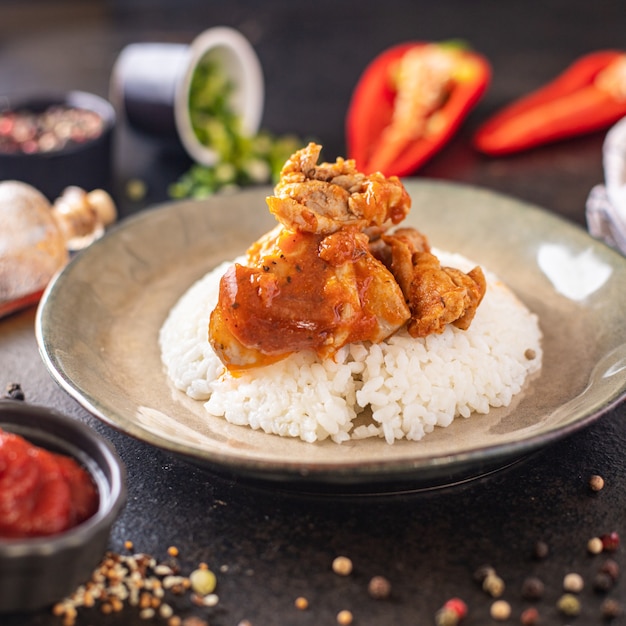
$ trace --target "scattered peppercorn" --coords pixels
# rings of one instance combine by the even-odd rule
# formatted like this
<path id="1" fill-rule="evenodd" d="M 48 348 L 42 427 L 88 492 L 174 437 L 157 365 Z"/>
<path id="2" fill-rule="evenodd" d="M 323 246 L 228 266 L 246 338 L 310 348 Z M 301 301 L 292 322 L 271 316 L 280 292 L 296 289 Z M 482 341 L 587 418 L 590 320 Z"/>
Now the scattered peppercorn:
<path id="1" fill-rule="evenodd" d="M 545 586 L 542 580 L 535 576 L 529 576 L 523 582 L 521 592 L 523 598 L 530 601 L 538 600 L 543 597 Z"/>
<path id="2" fill-rule="evenodd" d="M 333 560 L 332 564 L 332 568 L 335 573 L 342 576 L 348 576 L 352 572 L 353 566 L 352 561 L 348 557 L 342 556 L 338 556 Z"/>
<path id="3" fill-rule="evenodd" d="M 442 607 L 436 613 L 435 618 L 436 626 L 457 626 L 462 619 L 464 619 L 467 614 L 468 610 L 466 603 L 459 598 L 454 597 L 446 601 Z"/>
<path id="4" fill-rule="evenodd" d="M 217 581 L 215 574 L 211 570 L 203 568 L 199 568 L 191 572 L 189 578 L 192 590 L 199 595 L 205 596 L 212 593 L 215 589 Z"/>
<path id="5" fill-rule="evenodd" d="M 575 593 L 579 593 L 583 590 L 584 586 L 584 581 L 581 575 L 577 573 L 569 573 L 565 575 L 563 582 L 563 589 L 568 592 Z"/>
<path id="6" fill-rule="evenodd" d="M 560 612 L 566 616 L 571 617 L 579 615 L 581 610 L 581 606 L 580 601 L 576 595 L 570 593 L 566 593 L 559 598 L 557 602 L 557 608 Z"/>
<path id="7" fill-rule="evenodd" d="M 204 620 L 194 622 L 191 618 L 182 619 L 176 615 L 166 600 L 166 593 L 181 595 L 193 587 L 188 577 L 175 574 L 171 566 L 164 562 L 159 562 L 152 556 L 140 553 L 132 554 L 122 554 L 107 552 L 101 563 L 93 573 L 91 579 L 77 588 L 73 594 L 52 606 L 52 613 L 56 616 L 62 618 L 62 626 L 75 626 L 79 607 L 97 607 L 103 615 L 110 615 L 121 612 L 126 604 L 137 608 L 140 619 L 149 620 L 159 617 L 167 621 L 167 626 L 207 626 Z M 191 603 L 210 608 L 219 602 L 218 596 L 211 593 L 201 596 L 192 590 Z M 132 546 L 132 542 L 126 541 L 124 545 L 127 549 Z M 199 568 L 195 571 L 209 572 L 211 570 Z"/>
<path id="8" fill-rule="evenodd" d="M 602 476 L 593 474 L 589 480 L 589 486 L 592 491 L 596 492 L 600 491 L 604 488 L 605 482 Z"/>
<path id="9" fill-rule="evenodd" d="M 466 617 L 468 610 L 467 604 L 459 598 L 455 597 L 446 601 L 443 608 L 448 609 L 454 611 L 460 620 Z"/>
<path id="10" fill-rule="evenodd" d="M 511 607 L 509 603 L 504 600 L 497 600 L 490 606 L 490 614 L 493 619 L 499 621 L 506 621 L 510 617 L 511 613 Z"/>
<path id="11" fill-rule="evenodd" d="M 614 531 L 609 533 L 603 534 L 600 538 L 602 542 L 603 550 L 609 552 L 614 552 L 618 549 L 620 542 L 620 538 L 617 532 Z"/>
<path id="12" fill-rule="evenodd" d="M 534 607 L 529 607 L 522 612 L 520 618 L 520 623 L 524 626 L 534 626 L 539 623 L 540 616 L 538 610 Z"/>
<path id="13" fill-rule="evenodd" d="M 209 626 L 207 621 L 196 616 L 191 616 L 186 618 L 182 622 L 182 626 Z"/>
<path id="14" fill-rule="evenodd" d="M 489 565 L 482 565 L 474 571 L 473 578 L 478 584 L 482 585 L 484 581 L 488 575 L 495 575 L 496 573 L 495 569 Z"/>
<path id="15" fill-rule="evenodd" d="M 348 610 L 341 610 L 337 615 L 337 623 L 341 626 L 348 626 L 352 624 L 353 618 L 353 614 Z"/>
<path id="16" fill-rule="evenodd" d="M 127 181 L 125 188 L 126 196 L 132 201 L 136 202 L 140 201 L 144 199 L 147 193 L 147 186 L 144 180 L 133 178 Z"/>
<path id="17" fill-rule="evenodd" d="M 617 580 L 619 576 L 619 565 L 615 560 L 611 559 L 607 559 L 600 567 L 600 571 L 609 575 L 613 581 Z"/>
<path id="18" fill-rule="evenodd" d="M 169 546 L 167 550 L 168 555 L 172 557 L 176 557 L 179 555 L 179 551 L 177 547 L 173 546 Z"/>
<path id="19" fill-rule="evenodd" d="M 614 582 L 610 575 L 604 572 L 598 572 L 595 576 L 593 580 L 593 587 L 595 591 L 602 592 L 606 592 L 610 590 L 613 586 Z"/>
<path id="20" fill-rule="evenodd" d="M 305 597 L 299 596 L 301 597 L 296 598 L 295 603 L 294 601 L 295 607 L 299 610 L 305 610 L 307 609 L 309 605 L 308 601 Z"/>
<path id="21" fill-rule="evenodd" d="M 598 537 L 594 537 L 588 540 L 587 549 L 590 553 L 595 555 L 600 554 L 603 550 L 603 544 L 602 540 Z"/>
<path id="22" fill-rule="evenodd" d="M 56 103 L 42 111 L 34 111 L 26 109 L 14 110 L 6 110 L 0 113 L 0 153 L 12 154 L 17 153 L 28 154 L 56 152 L 69 145 L 77 145 L 98 138 L 104 130 L 104 119 L 94 111 Z"/>
<path id="23" fill-rule="evenodd" d="M 500 597 L 504 592 L 505 588 L 505 584 L 502 578 L 495 574 L 489 574 L 484 580 L 482 586 L 483 590 L 487 592 L 490 595 L 495 598 Z"/>
<path id="24" fill-rule="evenodd" d="M 391 585 L 388 579 L 382 576 L 375 576 L 369 581 L 368 588 L 368 592 L 371 597 L 375 599 L 386 599 L 390 596 L 391 590 Z"/>
<path id="25" fill-rule="evenodd" d="M 549 547 L 547 543 L 540 540 L 535 543 L 534 548 L 533 554 L 536 559 L 541 560 L 545 559 L 549 554 Z"/>
<path id="26" fill-rule="evenodd" d="M 435 615 L 435 622 L 436 626 L 457 626 L 460 620 L 457 614 L 454 610 L 450 608 L 442 607 Z"/>
<path id="27" fill-rule="evenodd" d="M 613 619 L 622 615 L 623 611 L 622 605 L 616 600 L 611 598 L 607 598 L 602 602 L 601 609 L 601 614 L 604 619 Z"/>
<path id="28" fill-rule="evenodd" d="M 25 395 L 19 383 L 9 383 L 6 388 L 3 398 L 21 401 L 25 400 Z"/>

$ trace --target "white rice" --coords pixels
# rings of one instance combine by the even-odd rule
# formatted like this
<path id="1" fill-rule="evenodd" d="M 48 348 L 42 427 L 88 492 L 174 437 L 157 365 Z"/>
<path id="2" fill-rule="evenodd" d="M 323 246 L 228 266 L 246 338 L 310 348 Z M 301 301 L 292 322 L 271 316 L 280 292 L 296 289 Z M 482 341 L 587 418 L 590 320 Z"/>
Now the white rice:
<path id="1" fill-rule="evenodd" d="M 390 444 L 398 439 L 419 440 L 436 427 L 448 427 L 455 418 L 488 412 L 491 407 L 508 406 L 514 395 L 520 392 L 528 375 L 539 370 L 542 362 L 541 333 L 537 319 L 501 281 L 486 271 L 488 289 L 470 328 L 464 332 L 449 325 L 442 334 L 414 340 L 403 330 L 380 344 L 352 344 L 341 349 L 334 360 L 321 360 L 312 352 L 298 353 L 274 364 L 233 377 L 227 372 L 208 342 L 208 318 L 217 301 L 219 281 L 228 264 L 223 264 L 195 283 L 174 306 L 162 327 L 159 338 L 163 362 L 168 376 L 176 388 L 202 403 L 208 414 L 225 418 L 228 422 L 310 442 L 331 438 L 335 442 L 381 436 Z M 463 257 L 436 251 L 443 264 L 467 270 L 475 265 Z"/>

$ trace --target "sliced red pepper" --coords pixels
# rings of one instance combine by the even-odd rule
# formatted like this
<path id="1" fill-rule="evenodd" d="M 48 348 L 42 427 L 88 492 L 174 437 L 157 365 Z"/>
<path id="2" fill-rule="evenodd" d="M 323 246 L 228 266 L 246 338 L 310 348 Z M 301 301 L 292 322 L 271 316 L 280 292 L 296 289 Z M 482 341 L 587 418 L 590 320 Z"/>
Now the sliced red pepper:
<path id="1" fill-rule="evenodd" d="M 452 49 L 449 44 L 436 44 L 425 42 L 410 42 L 397 45 L 382 53 L 368 66 L 359 80 L 352 97 L 346 120 L 347 146 L 348 157 L 354 159 L 359 170 L 368 173 L 379 171 L 386 175 L 406 176 L 415 172 L 450 140 L 468 114 L 484 93 L 491 79 L 491 67 L 484 57 L 472 51 L 456 46 L 455 71 L 444 98 L 426 120 L 426 132 L 415 137 L 404 135 L 402 147 L 389 153 L 385 132 L 391 124 L 399 93 L 394 85 L 394 76 L 401 61 L 408 52 L 435 46 Z"/>
<path id="2" fill-rule="evenodd" d="M 622 79 L 622 96 L 600 83 L 604 71 L 616 62 L 626 61 L 626 53 L 612 50 L 591 53 L 578 59 L 556 78 L 537 90 L 505 107 L 480 126 L 473 138 L 474 146 L 482 152 L 495 156 L 518 152 L 545 144 L 607 128 L 626 115 L 626 65 Z"/>

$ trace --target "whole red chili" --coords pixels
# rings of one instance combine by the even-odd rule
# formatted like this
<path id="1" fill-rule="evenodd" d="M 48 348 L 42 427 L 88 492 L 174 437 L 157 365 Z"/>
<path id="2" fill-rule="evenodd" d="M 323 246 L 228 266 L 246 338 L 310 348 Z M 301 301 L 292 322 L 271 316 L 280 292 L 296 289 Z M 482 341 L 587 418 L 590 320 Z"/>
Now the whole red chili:
<path id="1" fill-rule="evenodd" d="M 366 68 L 355 88 L 346 119 L 347 147 L 348 157 L 354 159 L 358 168 L 365 173 L 380 171 L 387 176 L 393 175 L 402 176 L 412 174 L 447 143 L 486 90 L 491 78 L 491 69 L 487 60 L 481 55 L 457 44 L 421 42 L 409 42 L 394 46 L 381 54 Z"/>
<path id="2" fill-rule="evenodd" d="M 583 55 L 552 81 L 500 110 L 479 127 L 473 138 L 474 146 L 482 152 L 493 156 L 514 153 L 548 143 L 607 128 L 626 115 L 626 53 L 615 50 L 606 50 Z"/>

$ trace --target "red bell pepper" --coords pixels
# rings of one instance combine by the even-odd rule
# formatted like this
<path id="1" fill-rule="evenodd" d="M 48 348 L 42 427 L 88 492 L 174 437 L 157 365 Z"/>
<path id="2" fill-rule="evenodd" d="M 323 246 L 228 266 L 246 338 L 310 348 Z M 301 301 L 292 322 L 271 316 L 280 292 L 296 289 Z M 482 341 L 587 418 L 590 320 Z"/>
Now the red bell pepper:
<path id="1" fill-rule="evenodd" d="M 358 82 L 352 97 L 346 120 L 347 157 L 354 159 L 359 170 L 368 173 L 379 171 L 386 175 L 406 176 L 413 173 L 445 145 L 483 94 L 491 80 L 491 67 L 484 57 L 463 47 L 444 43 L 409 42 L 392 47 L 376 58 L 365 70 Z M 439 59 L 435 65 L 440 70 L 427 69 L 423 52 L 437 54 Z M 442 57 L 447 70 L 440 72 Z"/>
<path id="2" fill-rule="evenodd" d="M 490 155 L 503 155 L 524 150 L 548 143 L 607 128 L 626 115 L 626 53 L 612 50 L 591 53 L 580 58 L 552 81 L 530 94 L 503 108 L 478 128 L 473 139 L 474 146 L 480 151 Z"/>

